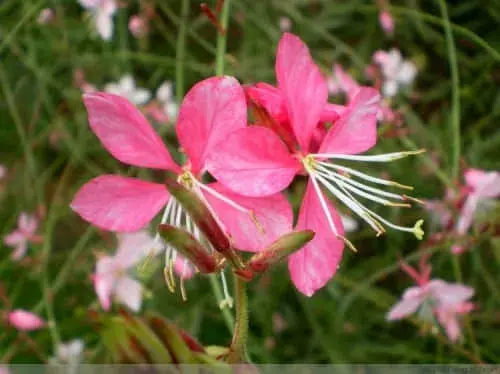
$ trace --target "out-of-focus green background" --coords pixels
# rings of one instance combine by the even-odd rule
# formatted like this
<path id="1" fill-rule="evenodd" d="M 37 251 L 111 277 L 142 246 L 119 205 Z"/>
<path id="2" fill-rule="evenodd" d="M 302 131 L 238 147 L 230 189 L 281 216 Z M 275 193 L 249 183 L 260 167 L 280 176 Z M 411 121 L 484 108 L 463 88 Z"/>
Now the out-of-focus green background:
<path id="1" fill-rule="evenodd" d="M 200 1 L 188 0 L 188 14 L 182 17 L 181 6 L 186 0 L 123 1 L 115 16 L 115 33 L 108 43 L 95 36 L 87 16 L 76 0 L 1 0 L 0 5 L 0 163 L 8 167 L 8 177 L 0 182 L 0 235 L 13 231 L 19 212 L 46 211 L 42 224 L 43 244 L 30 246 L 28 255 L 20 262 L 11 261 L 9 248 L 0 243 L 0 284 L 12 305 L 47 316 L 47 305 L 52 306 L 61 339 L 83 338 L 86 345 L 86 360 L 91 362 L 102 355 L 100 336 L 89 316 L 89 308 L 99 310 L 90 277 L 94 269 L 96 252 L 114 250 L 114 235 L 96 231 L 69 209 L 69 203 L 80 186 L 91 178 L 106 172 L 153 178 L 149 171 L 128 167 L 112 158 L 89 129 L 79 87 L 74 82 L 75 70 L 83 70 L 86 80 L 100 88 L 128 73 L 133 75 L 138 85 L 154 91 L 165 79 L 175 82 L 180 73 L 184 81 L 176 90 L 178 100 L 198 80 L 214 75 L 216 30 L 200 9 Z M 232 0 L 225 73 L 236 77 L 243 83 L 262 81 L 274 83 L 274 61 L 277 42 L 280 38 L 279 17 L 289 17 L 292 31 L 308 44 L 317 63 L 330 75 L 332 63 L 337 62 L 365 84 L 364 71 L 375 50 L 397 47 L 419 67 L 412 93 L 395 101 L 403 114 L 405 131 L 394 137 L 382 136 L 374 151 L 378 153 L 426 147 L 426 155 L 367 170 L 415 186 L 415 197 L 441 199 L 447 187 L 461 181 L 461 175 L 452 175 L 456 165 L 453 122 L 459 119 L 460 170 L 466 166 L 492 170 L 500 168 L 500 33 L 500 5 L 495 1 L 467 0 L 446 2 L 450 25 L 442 11 L 443 1 L 417 0 L 392 1 L 390 11 L 396 21 L 394 38 L 385 36 L 378 22 L 379 9 L 375 2 L 355 0 Z M 474 233 L 473 247 L 454 261 L 450 252 L 452 240 L 419 242 L 411 236 L 392 231 L 377 239 L 363 224 L 359 231 L 349 236 L 360 251 L 356 254 L 346 251 L 340 269 L 334 279 L 311 299 L 299 294 L 290 282 L 286 266 L 281 266 L 250 285 L 251 332 L 248 351 L 255 362 L 270 363 L 390 363 L 445 363 L 498 362 L 500 358 L 500 244 L 491 231 Z M 452 282 L 460 281 L 475 288 L 476 309 L 470 316 L 462 343 L 450 344 L 442 331 L 425 326 L 416 318 L 388 324 L 385 314 L 413 281 L 399 269 L 399 257 L 413 264 L 426 252 L 432 252 L 433 276 Z M 205 344 L 227 345 L 231 339 L 208 280 L 200 276 L 187 283 L 188 302 L 183 303 L 178 294 L 171 295 L 164 282 L 161 257 L 144 277 L 148 291 L 143 310 L 154 311 L 178 323 Z M 53 355 L 52 339 L 48 329 L 28 334 L 40 352 L 39 358 L 14 331 L 0 324 L 0 362 L 38 362 Z M 134 39 L 128 28 L 129 17 L 149 4 L 155 10 L 147 37 Z M 379 208 L 393 221 L 410 224 L 420 217 L 426 218 L 427 239 L 436 231 L 423 208 L 404 210 Z M 48 6 L 56 12 L 55 20 L 45 26 L 37 23 L 39 12 Z M 177 146 L 172 124 L 159 129 L 172 150 Z M 288 196 L 296 208 L 304 185 L 299 180 Z M 460 82 L 452 82 L 450 66 L 456 66 Z M 177 45 L 185 45 L 185 57 L 179 58 Z M 487 219 L 498 223 L 498 208 Z M 186 29 L 185 38 L 179 41 L 181 24 Z M 448 40 L 444 27 L 448 25 L 453 37 Z M 50 292 L 44 302 L 44 288 Z"/>

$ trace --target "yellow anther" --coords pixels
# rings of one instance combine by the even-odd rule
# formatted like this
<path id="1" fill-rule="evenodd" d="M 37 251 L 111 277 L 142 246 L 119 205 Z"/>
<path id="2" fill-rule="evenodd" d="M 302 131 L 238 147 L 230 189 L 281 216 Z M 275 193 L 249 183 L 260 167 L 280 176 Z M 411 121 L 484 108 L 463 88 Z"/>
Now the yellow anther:
<path id="1" fill-rule="evenodd" d="M 310 173 L 314 173 L 317 167 L 317 161 L 314 157 L 314 156 L 310 154 L 303 158 L 302 157 L 302 162 L 306 171 Z"/>
<path id="2" fill-rule="evenodd" d="M 421 219 L 417 221 L 414 226 L 414 232 L 413 232 L 415 236 L 418 240 L 422 240 L 424 235 L 424 232 L 422 228 L 420 227 L 423 225 L 424 221 L 425 220 Z"/>
<path id="3" fill-rule="evenodd" d="M 183 174 L 179 175 L 177 179 L 178 183 L 182 185 L 188 189 L 191 190 L 193 189 L 195 183 L 194 181 L 194 177 L 191 172 L 187 171 L 186 170 Z"/>
<path id="4" fill-rule="evenodd" d="M 181 276 L 180 281 L 181 299 L 182 297 L 183 302 L 186 302 L 187 300 L 187 296 L 186 292 L 185 287 L 184 277 Z"/>
<path id="5" fill-rule="evenodd" d="M 172 285 L 169 272 L 168 266 L 165 266 L 163 271 L 165 282 L 169 291 L 172 293 L 175 293 L 175 285 Z"/>
<path id="6" fill-rule="evenodd" d="M 250 214 L 251 219 L 261 234 L 264 235 L 265 233 L 264 227 L 262 225 L 259 221 L 256 215 L 253 211 L 249 211 L 249 216 Z"/>

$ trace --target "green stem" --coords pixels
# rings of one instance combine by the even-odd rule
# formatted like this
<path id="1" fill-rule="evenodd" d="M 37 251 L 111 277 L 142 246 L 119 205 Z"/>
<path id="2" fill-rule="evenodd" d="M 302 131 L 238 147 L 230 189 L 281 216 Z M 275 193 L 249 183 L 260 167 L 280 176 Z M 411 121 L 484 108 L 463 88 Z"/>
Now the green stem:
<path id="1" fill-rule="evenodd" d="M 220 19 L 220 23 L 224 32 L 224 34 L 218 33 L 216 53 L 216 70 L 215 72 L 217 76 L 222 76 L 224 73 L 224 66 L 226 49 L 226 45 L 228 28 L 229 16 L 230 0 L 225 0 L 223 6 Z"/>
<path id="2" fill-rule="evenodd" d="M 236 322 L 234 330 L 233 338 L 230 349 L 230 352 L 227 358 L 227 363 L 234 364 L 243 363 L 247 362 L 247 350 L 246 348 L 247 344 L 249 320 L 248 311 L 248 302 L 246 288 L 246 283 L 243 279 L 236 275 L 234 275 L 235 287 L 236 315 Z"/>
<path id="3" fill-rule="evenodd" d="M 176 49 L 177 49 L 176 60 L 176 80 L 175 84 L 176 90 L 176 100 L 179 104 L 181 102 L 184 94 L 184 61 L 185 55 L 186 33 L 186 27 L 188 19 L 189 13 L 190 4 L 190 0 L 182 0 L 181 17 L 181 21 L 179 27 L 179 32 L 177 40 L 177 44 Z"/>
<path id="4" fill-rule="evenodd" d="M 451 175 L 452 179 L 458 178 L 459 171 L 460 151 L 460 87 L 457 58 L 455 46 L 446 4 L 445 0 L 439 0 L 442 15 L 444 22 L 444 26 L 446 37 L 447 46 L 452 83 L 452 108 L 451 119 L 452 139 L 453 145 L 452 154 Z"/>

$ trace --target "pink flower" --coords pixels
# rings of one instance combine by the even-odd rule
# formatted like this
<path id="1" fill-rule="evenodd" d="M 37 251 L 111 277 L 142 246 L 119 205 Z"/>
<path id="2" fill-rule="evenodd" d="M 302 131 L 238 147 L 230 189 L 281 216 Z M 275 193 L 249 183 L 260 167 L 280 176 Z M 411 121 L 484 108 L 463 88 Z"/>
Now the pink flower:
<path id="1" fill-rule="evenodd" d="M 400 50 L 392 49 L 388 52 L 382 51 L 377 51 L 373 56 L 373 60 L 380 66 L 382 74 L 384 78 L 384 82 L 382 86 L 382 91 L 385 96 L 392 97 L 396 95 L 401 85 L 402 86 L 407 86 L 411 85 L 415 78 L 417 73 L 416 65 L 412 62 L 403 60 Z"/>
<path id="2" fill-rule="evenodd" d="M 41 10 L 37 20 L 38 24 L 43 25 L 51 23 L 54 19 L 55 17 L 55 13 L 53 9 L 49 8 L 45 8 Z"/>
<path id="3" fill-rule="evenodd" d="M 406 203 L 406 197 L 374 188 L 348 178 L 344 174 L 384 185 L 398 185 L 393 182 L 372 177 L 328 160 L 347 160 L 380 162 L 389 161 L 406 156 L 406 152 L 375 156 L 358 156 L 376 144 L 376 118 L 379 108 L 380 95 L 372 88 L 360 88 L 346 107 L 327 103 L 328 89 L 324 78 L 313 61 L 306 45 L 296 36 L 285 32 L 279 44 L 276 63 L 278 88 L 261 83 L 247 89 L 249 98 L 265 108 L 274 119 L 273 123 L 239 129 L 229 134 L 227 138 L 209 158 L 208 167 L 211 174 L 221 183 L 239 194 L 256 197 L 273 195 L 286 188 L 298 174 L 306 174 L 309 180 L 299 213 L 297 229 L 312 229 L 316 234 L 315 238 L 301 250 L 292 255 L 289 260 L 289 268 L 292 280 L 297 288 L 306 295 L 310 296 L 325 285 L 337 270 L 345 242 L 351 245 L 343 235 L 344 231 L 339 215 L 324 193 L 322 187 L 326 189 L 361 217 L 380 235 L 384 230 L 382 224 L 421 236 L 420 222 L 413 228 L 402 227 L 391 223 L 362 205 L 354 194 L 385 205 L 399 205 L 386 199 L 394 199 Z M 320 128 L 326 121 L 334 123 L 330 130 Z"/>
<path id="4" fill-rule="evenodd" d="M 139 38 L 147 34 L 148 28 L 148 24 L 147 19 L 146 19 L 139 15 L 134 15 L 130 17 L 128 26 L 130 31 L 134 37 Z"/>
<path id="5" fill-rule="evenodd" d="M 425 305 L 432 314 L 428 315 L 421 313 L 420 316 L 432 321 L 434 315 L 445 330 L 451 342 L 455 342 L 460 335 L 460 328 L 458 320 L 458 316 L 469 312 L 473 309 L 473 304 L 467 301 L 474 295 L 474 289 L 465 285 L 454 283 L 448 283 L 442 280 L 430 280 L 431 268 L 426 262 L 428 257 L 422 256 L 420 264 L 420 273 L 405 263 L 402 263 L 403 270 L 409 274 L 416 282 L 418 286 L 408 288 L 404 293 L 401 300 L 393 306 L 387 315 L 387 320 L 391 321 L 402 319 L 416 312 Z"/>
<path id="6" fill-rule="evenodd" d="M 290 19 L 290 18 L 282 16 L 281 18 L 280 16 L 279 23 L 280 31 L 282 32 L 286 32 L 290 31 L 292 26 L 292 22 Z"/>
<path id="7" fill-rule="evenodd" d="M 7 318 L 8 322 L 15 328 L 20 331 L 31 331 L 39 329 L 45 326 L 45 321 L 35 314 L 24 310 L 18 309 L 8 313 Z"/>
<path id="8" fill-rule="evenodd" d="M 12 254 L 12 258 L 15 260 L 20 260 L 26 253 L 29 242 L 35 243 L 39 243 L 42 241 L 42 237 L 36 234 L 39 224 L 38 220 L 35 216 L 22 212 L 18 219 L 18 228 L 4 237 L 4 243 L 8 246 L 15 248 L 14 252 Z"/>
<path id="9" fill-rule="evenodd" d="M 111 40 L 113 33 L 113 22 L 112 18 L 117 9 L 117 5 L 116 0 L 78 0 L 81 6 L 90 12 L 95 26 L 98 33 L 104 40 Z"/>
<path id="10" fill-rule="evenodd" d="M 343 69 L 341 65 L 335 63 L 332 70 L 332 75 L 328 79 L 328 88 L 330 93 L 334 94 L 343 93 L 347 95 L 349 101 L 353 99 L 357 92 L 362 86 Z"/>
<path id="11" fill-rule="evenodd" d="M 500 196 L 500 173 L 495 171 L 489 172 L 476 169 L 467 169 L 464 176 L 467 188 L 467 197 L 460 214 L 457 224 L 457 234 L 464 235 L 471 225 L 475 213 L 480 205 Z"/>
<path id="12" fill-rule="evenodd" d="M 0 165 L 0 180 L 4 179 L 7 175 L 8 171 L 6 167 L 7 166 L 5 166 L 1 164 Z"/>
<path id="13" fill-rule="evenodd" d="M 187 159 L 186 163 L 181 167 L 174 163 L 166 147 L 139 110 L 124 98 L 110 94 L 100 93 L 83 95 L 89 115 L 90 126 L 108 151 L 120 161 L 135 166 L 172 171 L 178 174 L 178 181 L 198 195 L 207 205 L 221 225 L 235 242 L 237 248 L 247 251 L 259 251 L 278 237 L 292 230 L 293 214 L 290 205 L 283 195 L 276 193 L 266 198 L 257 199 L 241 196 L 216 183 L 205 185 L 200 181 L 206 169 L 207 159 L 213 151 L 217 150 L 230 132 L 246 127 L 247 108 L 244 93 L 237 80 L 231 77 L 213 77 L 198 83 L 187 94 L 181 106 L 176 128 L 179 140 Z M 72 209 L 88 221 L 101 228 L 113 231 L 135 231 L 145 226 L 165 207 L 161 222 L 187 229 L 196 237 L 200 237 L 200 232 L 178 202 L 170 196 L 163 183 L 152 183 L 133 178 L 110 175 L 103 175 L 92 180 L 82 187 L 71 204 Z M 175 265 L 175 251 L 167 247 L 167 266 Z M 260 225 L 254 224 L 257 219 Z"/>
<path id="14" fill-rule="evenodd" d="M 98 259 L 96 268 L 96 272 L 93 277 L 94 287 L 99 299 L 101 305 L 104 310 L 109 310 L 111 303 L 111 297 L 115 296 L 117 301 L 127 306 L 132 310 L 137 312 L 140 308 L 142 300 L 142 286 L 139 282 L 128 275 L 128 271 L 140 262 L 149 252 L 154 250 L 158 245 L 146 232 L 139 232 L 135 233 L 123 234 L 119 237 L 119 243 L 117 251 L 114 256 L 104 256 Z"/>
<path id="15" fill-rule="evenodd" d="M 394 32 L 394 21 L 389 11 L 385 10 L 384 10 L 379 13 L 379 22 L 383 30 L 387 36 L 392 36 Z"/>

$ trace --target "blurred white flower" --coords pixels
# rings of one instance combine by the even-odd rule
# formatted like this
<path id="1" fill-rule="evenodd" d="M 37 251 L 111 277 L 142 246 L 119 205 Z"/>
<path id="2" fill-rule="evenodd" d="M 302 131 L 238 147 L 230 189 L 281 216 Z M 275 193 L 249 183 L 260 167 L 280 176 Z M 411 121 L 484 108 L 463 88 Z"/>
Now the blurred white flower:
<path id="1" fill-rule="evenodd" d="M 127 74 L 121 78 L 118 82 L 106 84 L 104 87 L 105 92 L 111 93 L 117 95 L 124 97 L 135 105 L 143 105 L 147 103 L 150 99 L 151 95 L 149 91 L 145 89 L 136 87 L 136 85 L 133 76 Z"/>
<path id="2" fill-rule="evenodd" d="M 340 216 L 342 223 L 344 227 L 345 232 L 349 233 L 357 230 L 359 226 L 357 221 L 351 217 L 349 216 L 343 215 L 341 214 Z"/>
<path id="3" fill-rule="evenodd" d="M 78 0 L 81 6 L 85 8 L 91 15 L 97 31 L 100 36 L 105 40 L 111 40 L 113 33 L 113 16 L 117 9 L 117 4 L 115 0 Z"/>
<path id="4" fill-rule="evenodd" d="M 158 89 L 156 93 L 156 98 L 162 107 L 170 122 L 174 122 L 177 118 L 178 110 L 178 104 L 174 101 L 173 88 L 172 82 L 166 80 Z"/>
<path id="5" fill-rule="evenodd" d="M 392 97 L 396 95 L 400 87 L 400 86 L 411 85 L 413 82 L 417 73 L 416 65 L 410 61 L 403 60 L 402 56 L 399 50 L 395 49 L 391 49 L 389 52 L 378 50 L 373 56 L 374 61 L 380 66 L 384 81 L 382 88 L 383 94 L 388 97 Z"/>
<path id="6" fill-rule="evenodd" d="M 45 8 L 41 10 L 37 20 L 38 24 L 43 25 L 51 23 L 54 19 L 55 17 L 55 13 L 53 9 L 49 8 Z"/>

